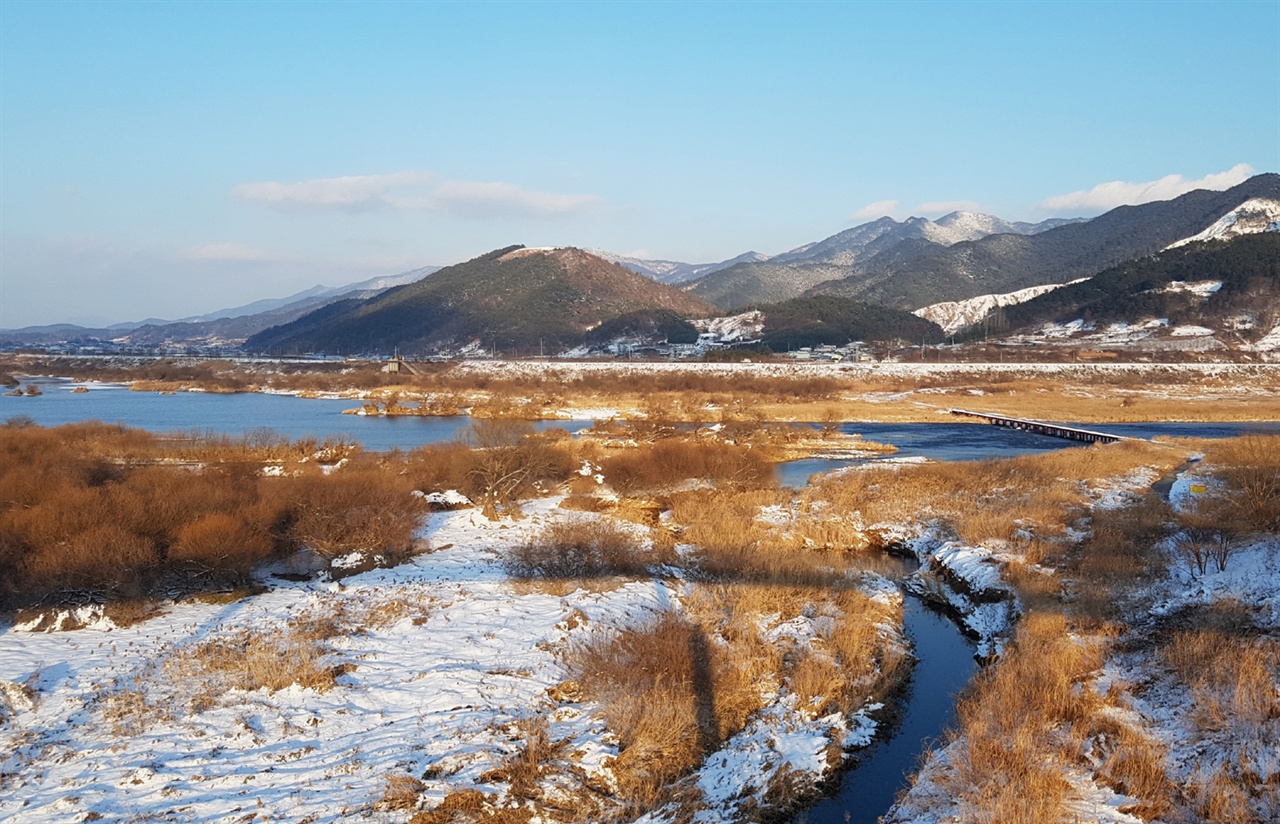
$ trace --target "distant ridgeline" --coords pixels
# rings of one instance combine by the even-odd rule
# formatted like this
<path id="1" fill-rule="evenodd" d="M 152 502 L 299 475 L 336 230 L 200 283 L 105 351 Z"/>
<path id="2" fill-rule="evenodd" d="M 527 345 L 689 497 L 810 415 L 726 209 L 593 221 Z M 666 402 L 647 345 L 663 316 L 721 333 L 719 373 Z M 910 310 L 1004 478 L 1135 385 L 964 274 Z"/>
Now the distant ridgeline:
<path id="1" fill-rule="evenodd" d="M 672 343 L 693 343 L 699 336 L 689 319 L 716 315 L 714 307 L 686 291 L 654 281 L 576 248 L 528 249 L 519 246 L 500 249 L 366 300 L 339 301 L 289 323 L 259 333 L 246 341 L 245 349 L 278 354 L 313 352 L 426 354 L 461 349 L 471 344 L 512 356 L 559 352 L 585 344 L 601 346 L 618 339 L 662 340 Z M 941 328 L 906 312 L 847 299 L 822 297 L 798 299 L 759 307 L 764 315 L 764 344 L 777 349 L 887 339 L 935 342 L 942 339 Z"/>
<path id="2" fill-rule="evenodd" d="M 1197 190 L 1167 201 L 1119 207 L 1091 220 L 1074 222 L 1053 221 L 1032 225 L 983 226 L 998 232 L 967 240 L 956 240 L 957 234 L 932 232 L 922 218 L 899 223 L 886 218 L 848 230 L 825 240 L 767 260 L 741 263 L 709 274 L 691 285 L 691 290 L 726 311 L 763 302 L 776 302 L 803 294 L 833 294 L 904 309 L 1080 279 L 1128 261 L 1155 254 L 1175 243 L 1197 235 L 1246 201 L 1255 198 L 1280 200 L 1280 175 L 1269 173 L 1256 176 L 1226 191 Z M 962 217 L 991 218 L 959 213 Z"/>

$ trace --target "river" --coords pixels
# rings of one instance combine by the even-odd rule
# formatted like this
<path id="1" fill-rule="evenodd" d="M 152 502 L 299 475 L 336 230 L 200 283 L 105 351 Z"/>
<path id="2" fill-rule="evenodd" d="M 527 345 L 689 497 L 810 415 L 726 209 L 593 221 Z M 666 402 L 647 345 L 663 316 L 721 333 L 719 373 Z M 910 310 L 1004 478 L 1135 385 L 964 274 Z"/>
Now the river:
<path id="1" fill-rule="evenodd" d="M 153 392 L 135 392 L 116 384 L 81 384 L 59 378 L 23 378 L 23 386 L 39 386 L 43 394 L 36 396 L 0 396 L 0 421 L 23 415 L 46 427 L 95 419 L 160 432 L 199 430 L 236 436 L 267 428 L 291 439 L 344 436 L 371 450 L 408 449 L 458 438 L 468 429 L 471 419 L 466 416 L 362 416 L 342 414 L 359 406 L 359 401 L 346 399 L 304 399 L 289 395 L 250 393 L 226 394 L 183 392 L 170 395 Z M 842 431 L 861 434 L 866 440 L 897 446 L 895 457 L 922 457 L 934 460 L 972 460 L 1034 454 L 1082 444 L 1023 431 L 962 422 L 914 423 L 849 422 L 842 425 Z M 1280 431 L 1280 423 L 1158 423 L 1097 425 L 1100 429 L 1133 436 L 1225 437 L 1253 430 Z M 778 478 L 784 485 L 801 486 L 810 475 L 864 460 L 805 459 L 780 465 Z M 561 427 L 571 432 L 591 426 L 591 420 L 538 421 L 538 428 Z M 71 391 L 83 385 L 88 392 Z"/>
<path id="2" fill-rule="evenodd" d="M 118 385 L 85 384 L 89 392 L 72 392 L 78 384 L 59 378 L 24 379 L 23 384 L 40 386 L 42 396 L 0 397 L 0 420 L 24 416 L 46 427 L 95 419 L 155 431 L 206 431 L 237 436 L 266 428 L 290 438 L 342 436 L 373 450 L 405 449 L 460 438 L 471 422 L 469 417 L 394 417 L 345 415 L 358 401 L 248 393 L 231 395 L 189 392 L 171 395 L 131 391 Z M 950 620 L 925 606 L 916 597 L 907 595 L 904 607 L 905 629 L 914 642 L 917 661 L 908 690 L 888 734 L 859 755 L 859 764 L 844 775 L 840 791 L 799 815 L 797 824 L 873 823 L 887 811 L 916 768 L 922 753 L 944 733 L 954 716 L 954 696 L 972 677 L 975 667 L 972 644 Z M 897 447 L 896 457 L 960 460 L 1009 457 L 1083 445 L 1023 431 L 960 422 L 904 424 L 850 422 L 842 430 Z M 1159 423 L 1098 425 L 1092 428 L 1132 436 L 1226 437 L 1252 431 L 1280 432 L 1280 422 L 1262 423 Z M 798 487 L 812 474 L 848 465 L 850 460 L 808 459 L 779 465 L 779 482 Z M 592 425 L 592 420 L 539 422 L 538 427 L 561 426 L 572 432 Z"/>

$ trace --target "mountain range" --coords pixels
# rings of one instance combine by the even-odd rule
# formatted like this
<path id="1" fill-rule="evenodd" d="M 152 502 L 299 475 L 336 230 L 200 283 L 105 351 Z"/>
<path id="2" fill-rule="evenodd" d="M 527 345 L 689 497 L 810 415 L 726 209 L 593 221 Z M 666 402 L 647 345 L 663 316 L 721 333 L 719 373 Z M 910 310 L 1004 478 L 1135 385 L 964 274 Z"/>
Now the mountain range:
<path id="1" fill-rule="evenodd" d="M 827 239 L 762 262 L 736 264 L 705 276 L 688 287 L 726 312 L 763 301 L 779 300 L 804 294 L 834 294 L 905 309 L 1073 280 L 1154 252 L 1204 231 L 1250 199 L 1280 200 L 1280 174 L 1260 174 L 1226 191 L 1197 190 L 1167 201 L 1119 207 L 1091 220 L 1049 221 L 1038 224 L 1009 224 L 989 216 L 956 212 L 934 223 L 916 217 L 900 223 L 886 218 L 849 229 Z M 1002 223 L 1019 231 L 1002 231 Z M 966 232 L 979 237 L 960 240 Z"/>
<path id="2" fill-rule="evenodd" d="M 288 322 L 333 302 L 344 299 L 367 299 L 393 287 L 413 282 L 438 270 L 440 266 L 426 266 L 395 275 L 385 275 L 338 287 L 316 286 L 284 298 L 260 300 L 247 304 L 174 321 L 151 318 L 143 321 L 119 323 L 103 328 L 90 328 L 69 324 L 58 324 L 0 331 L 0 345 L 47 345 L 73 341 L 114 341 L 133 346 L 158 346 L 166 344 L 190 345 L 237 346 L 250 336 L 272 326 Z"/>
<path id="3" fill-rule="evenodd" d="M 1260 174 L 1227 191 L 1195 191 L 1171 200 L 1118 208 L 1092 219 L 1054 219 L 1038 223 L 1015 223 L 972 212 L 954 212 L 936 220 L 880 218 L 769 258 L 753 251 L 719 263 L 699 264 L 643 259 L 596 250 L 507 247 L 451 267 L 428 267 L 336 288 L 318 287 L 276 300 L 260 301 L 176 322 L 150 321 L 96 330 L 64 325 L 0 333 L 0 345 L 46 345 L 62 341 L 106 341 L 135 346 L 186 345 L 237 346 L 268 352 L 458 353 L 476 349 L 531 352 L 604 344 L 613 339 L 684 341 L 697 334 L 688 321 L 743 309 L 761 309 L 764 336 L 789 347 L 848 335 L 933 340 L 998 315 L 1001 330 L 1012 330 L 1025 316 L 1009 307 L 1054 305 L 1058 323 L 1092 292 L 1069 285 L 1162 253 L 1197 249 L 1197 260 L 1212 262 L 1214 250 L 1255 234 L 1280 231 L 1280 174 Z M 1132 302 L 1110 292 L 1106 299 L 1131 308 L 1168 305 L 1180 319 L 1188 314 L 1167 299 Z M 1273 249 L 1264 242 L 1258 247 L 1264 263 Z M 1257 317 L 1260 331 L 1272 321 Z"/>

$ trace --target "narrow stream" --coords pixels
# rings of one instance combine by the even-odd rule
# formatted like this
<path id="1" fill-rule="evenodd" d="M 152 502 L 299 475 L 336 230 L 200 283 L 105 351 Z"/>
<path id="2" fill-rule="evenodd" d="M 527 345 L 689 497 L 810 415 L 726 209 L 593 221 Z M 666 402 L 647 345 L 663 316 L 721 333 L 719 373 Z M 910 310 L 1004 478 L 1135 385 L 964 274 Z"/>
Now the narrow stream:
<path id="1" fill-rule="evenodd" d="M 922 755 L 936 743 L 954 719 L 955 696 L 972 678 L 977 668 L 973 645 L 950 619 L 925 605 L 918 597 L 907 594 L 904 601 L 904 623 L 917 659 L 905 697 L 901 701 L 897 721 L 883 738 L 859 753 L 859 763 L 844 774 L 838 794 L 822 800 L 795 818 L 795 824 L 873 824 L 890 809 L 900 791 L 909 786 L 909 779 L 918 769 Z"/>

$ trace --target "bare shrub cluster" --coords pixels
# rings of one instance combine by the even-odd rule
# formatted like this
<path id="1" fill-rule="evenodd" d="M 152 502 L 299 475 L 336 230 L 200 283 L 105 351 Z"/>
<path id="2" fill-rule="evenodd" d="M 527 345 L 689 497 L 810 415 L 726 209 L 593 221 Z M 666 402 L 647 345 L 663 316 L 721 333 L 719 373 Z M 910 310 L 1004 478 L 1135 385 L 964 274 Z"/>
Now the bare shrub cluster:
<path id="1" fill-rule="evenodd" d="M 627 495 L 649 490 L 668 490 L 691 481 L 734 486 L 758 486 L 771 483 L 774 468 L 766 456 L 745 446 L 717 441 L 709 442 L 675 438 L 665 438 L 641 447 L 617 451 L 602 458 L 600 462 L 605 478 L 614 489 Z"/>
<path id="2" fill-rule="evenodd" d="M 1213 467 L 1226 486 L 1227 510 L 1247 527 L 1260 530 L 1280 530 L 1280 435 L 1248 434 L 1241 437 L 1212 442 L 1206 456 L 1206 463 Z"/>
<path id="3" fill-rule="evenodd" d="M 50 428 L 0 428 L 0 608 L 142 597 L 177 589 L 194 590 L 246 584 L 252 567 L 274 554 L 291 552 L 305 546 L 330 555 L 358 550 L 394 556 L 408 549 L 423 507 L 399 465 L 385 458 L 348 451 L 346 464 L 337 472 L 324 473 L 314 462 L 294 463 L 287 475 L 263 476 L 263 465 L 276 465 L 275 445 L 266 447 L 267 458 L 252 462 L 253 446 L 237 447 L 236 459 L 217 463 L 165 458 L 192 448 L 190 443 L 97 423 Z"/>
<path id="4" fill-rule="evenodd" d="M 581 516 L 559 518 L 543 528 L 528 541 L 514 547 L 507 556 L 506 564 L 509 571 L 518 578 L 578 579 L 621 575 L 630 576 L 646 574 L 654 557 L 634 532 L 613 520 Z"/>

